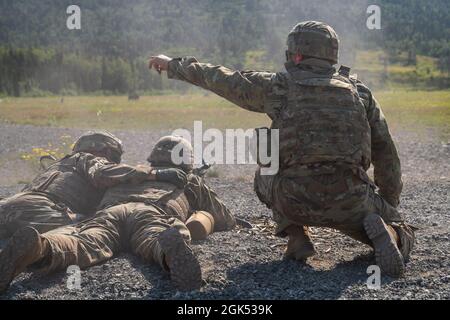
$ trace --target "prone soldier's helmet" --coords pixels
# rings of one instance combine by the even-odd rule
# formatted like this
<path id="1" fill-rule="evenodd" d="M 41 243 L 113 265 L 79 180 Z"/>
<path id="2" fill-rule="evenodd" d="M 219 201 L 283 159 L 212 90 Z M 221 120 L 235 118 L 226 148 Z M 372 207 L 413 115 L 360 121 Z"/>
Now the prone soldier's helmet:
<path id="1" fill-rule="evenodd" d="M 305 21 L 297 24 L 290 32 L 287 39 L 287 54 L 295 54 L 299 53 L 305 56 L 313 57 L 330 61 L 335 65 L 338 61 L 339 37 L 333 28 L 325 23 L 314 21 Z"/>
<path id="2" fill-rule="evenodd" d="M 75 143 L 73 149 L 73 153 L 80 152 L 84 152 L 91 153 L 95 155 L 101 155 L 105 156 L 108 160 L 117 163 L 121 163 L 121 157 L 123 153 L 123 146 L 121 140 L 112 134 L 106 131 L 89 131 L 81 136 Z"/>
<path id="3" fill-rule="evenodd" d="M 185 139 L 180 136 L 164 136 L 158 140 L 152 150 L 150 155 L 147 160 L 151 163 L 152 166 L 163 167 L 174 167 L 179 168 L 186 172 L 191 172 L 193 169 L 193 149 L 191 143 Z"/>

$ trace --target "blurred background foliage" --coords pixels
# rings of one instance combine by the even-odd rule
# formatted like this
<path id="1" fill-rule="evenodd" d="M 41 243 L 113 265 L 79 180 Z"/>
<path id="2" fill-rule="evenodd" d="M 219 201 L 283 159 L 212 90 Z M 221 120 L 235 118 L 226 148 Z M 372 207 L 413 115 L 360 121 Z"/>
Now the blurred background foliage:
<path id="1" fill-rule="evenodd" d="M 76 4 L 81 7 L 81 30 L 68 30 L 66 8 L 74 2 L 66 0 L 0 0 L 0 95 L 9 96 L 85 95 L 158 94 L 195 90 L 180 82 L 171 82 L 146 68 L 146 60 L 151 54 L 165 53 L 172 56 L 194 55 L 200 60 L 235 68 L 277 71 L 283 68 L 286 35 L 297 22 L 304 20 L 320 20 L 331 24 L 341 36 L 341 63 L 350 65 L 369 86 L 379 88 L 404 87 L 420 89 L 441 89 L 450 87 L 450 4 L 448 0 L 379 0 L 369 3 L 365 0 L 344 1 L 322 0 L 315 1 L 297 0 L 170 0 L 163 1 L 145 0 L 77 0 Z M 368 30 L 365 23 L 369 15 L 366 11 L 369 4 L 377 4 L 382 8 L 381 30 Z"/>

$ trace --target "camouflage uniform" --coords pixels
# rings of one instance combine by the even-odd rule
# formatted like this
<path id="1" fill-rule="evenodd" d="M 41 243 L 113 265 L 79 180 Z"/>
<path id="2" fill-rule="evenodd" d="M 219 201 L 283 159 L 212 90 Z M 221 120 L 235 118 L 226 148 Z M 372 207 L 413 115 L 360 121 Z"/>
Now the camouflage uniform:
<path id="1" fill-rule="evenodd" d="M 230 230 L 235 224 L 234 217 L 217 196 L 203 181 L 200 177 L 190 174 L 186 185 L 183 190 L 167 182 L 148 181 L 135 185 L 121 185 L 108 189 L 100 205 L 101 210 L 93 218 L 74 225 L 60 228 L 43 234 L 42 237 L 48 240 L 51 250 L 40 265 L 43 271 L 48 272 L 62 269 L 70 265 L 77 265 L 84 268 L 107 260 L 120 251 L 130 251 L 147 262 L 156 262 L 163 268 L 167 268 L 164 260 L 164 256 L 158 241 L 158 237 L 162 232 L 171 228 L 176 228 L 184 238 L 186 243 L 190 243 L 190 234 L 184 223 L 194 211 L 201 210 L 207 211 L 215 218 L 215 231 Z"/>
<path id="2" fill-rule="evenodd" d="M 279 223 L 278 234 L 283 236 L 283 231 L 291 224 L 336 228 L 365 243 L 369 243 L 362 225 L 363 218 L 370 213 L 380 214 L 387 223 L 403 227 L 403 218 L 396 209 L 402 188 L 400 163 L 396 148 L 389 132 L 387 124 L 379 105 L 368 88 L 360 81 L 344 72 L 337 72 L 330 61 L 309 57 L 296 65 L 291 62 L 286 62 L 286 72 L 276 72 L 234 71 L 222 66 L 200 63 L 193 56 L 169 61 L 167 77 L 185 81 L 211 91 L 247 110 L 265 113 L 272 119 L 272 128 L 280 129 L 280 170 L 275 176 L 261 176 L 257 170 L 255 181 L 255 190 L 261 200 L 273 210 L 275 219 Z M 303 103 L 296 100 L 304 97 L 304 103 L 317 102 L 317 97 L 323 98 L 330 103 L 319 110 L 322 116 L 309 119 L 312 109 L 297 118 L 288 114 L 290 103 Z M 352 122 L 347 123 L 340 121 L 342 107 L 348 100 L 354 105 L 353 116 L 359 128 L 352 128 Z M 353 146 L 345 140 L 345 133 L 353 130 L 360 130 L 354 133 L 360 136 L 358 150 L 344 150 Z M 296 157 L 292 150 L 301 154 L 304 149 L 298 147 L 300 142 L 305 147 L 318 150 L 318 157 Z M 339 141 L 321 139 L 320 130 L 337 130 Z M 340 151 L 344 156 L 335 159 L 324 151 L 328 148 Z M 366 172 L 372 162 L 374 169 L 375 183 L 371 182 Z M 315 145 L 311 140 L 317 137 L 320 143 Z M 350 134 L 346 136 L 350 143 L 354 135 Z M 346 96 L 340 100 L 341 94 L 345 88 Z M 284 127 L 289 121 L 293 122 L 290 128 Z M 306 133 L 300 136 L 296 131 Z M 376 193 L 375 184 L 380 189 Z M 317 135 L 308 134 L 309 130 Z M 300 92 L 300 98 L 294 94 Z M 302 127 L 296 127 L 301 122 Z"/>
<path id="3" fill-rule="evenodd" d="M 201 266 L 189 245 L 191 238 L 190 232 L 185 223 L 193 213 L 205 212 L 214 218 L 214 231 L 228 230 L 234 227 L 236 221 L 230 212 L 211 189 L 203 183 L 202 178 L 192 173 L 192 145 L 182 138 L 175 136 L 167 136 L 160 139 L 153 149 L 149 159 L 152 165 L 150 178 L 135 184 L 119 184 L 107 190 L 99 206 L 99 210 L 94 217 L 72 225 L 63 227 L 41 234 L 36 229 L 29 226 L 20 229 L 13 235 L 0 255 L 0 293 L 7 289 L 14 278 L 30 266 L 43 273 L 47 273 L 74 265 L 84 268 L 106 261 L 120 251 L 129 251 L 141 258 L 146 262 L 155 262 L 168 272 L 179 290 L 192 290 L 200 288 L 202 284 Z M 182 152 L 189 163 L 178 164 L 172 163 L 172 153 L 176 154 L 179 146 L 183 146 Z"/>
<path id="4" fill-rule="evenodd" d="M 136 183 L 147 179 L 151 170 L 149 166 L 132 167 L 127 165 L 114 163 L 103 157 L 98 157 L 86 152 L 78 152 L 79 142 L 85 142 L 84 135 L 74 147 L 74 153 L 65 157 L 52 165 L 39 175 L 18 194 L 0 201 L 0 238 L 10 237 L 15 231 L 24 226 L 32 226 L 40 232 L 45 232 L 80 220 L 93 214 L 107 188 L 124 182 Z M 115 157 L 120 160 L 120 154 Z"/>
<path id="5" fill-rule="evenodd" d="M 99 210 L 94 218 L 75 225 L 60 228 L 40 236 L 48 241 L 50 248 L 45 264 L 40 266 L 47 272 L 64 268 L 71 264 L 75 264 L 83 268 L 105 261 L 120 251 L 130 251 L 140 257 L 145 261 L 158 263 L 162 268 L 166 269 L 165 254 L 160 243 L 160 237 L 165 231 L 176 230 L 178 235 L 183 238 L 184 244 L 189 244 L 191 237 L 185 223 L 192 214 L 197 211 L 205 211 L 213 216 L 214 222 L 214 231 L 220 231 L 232 229 L 236 223 L 233 216 L 213 191 L 204 183 L 202 178 L 192 173 L 192 160 L 193 152 L 191 144 L 180 137 L 167 136 L 161 138 L 154 147 L 148 159 L 155 171 L 156 180 L 142 182 L 138 184 L 121 184 L 107 190 L 99 206 Z M 177 186 L 167 180 L 161 181 L 158 177 L 158 172 L 169 168 L 180 171 L 187 177 L 183 184 Z M 183 146 L 181 153 L 185 155 L 183 163 L 177 164 L 172 163 L 172 153 L 175 147 Z"/>

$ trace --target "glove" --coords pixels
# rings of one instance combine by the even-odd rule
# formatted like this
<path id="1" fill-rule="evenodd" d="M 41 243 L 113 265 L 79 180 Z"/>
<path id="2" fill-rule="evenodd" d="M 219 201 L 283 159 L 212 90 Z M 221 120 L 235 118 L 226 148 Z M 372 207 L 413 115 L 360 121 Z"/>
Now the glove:
<path id="1" fill-rule="evenodd" d="M 179 188 L 184 188 L 184 187 L 187 183 L 187 176 L 185 172 L 180 169 L 172 168 L 168 169 L 160 169 L 156 170 L 155 176 L 157 181 L 166 182 L 176 185 Z"/>

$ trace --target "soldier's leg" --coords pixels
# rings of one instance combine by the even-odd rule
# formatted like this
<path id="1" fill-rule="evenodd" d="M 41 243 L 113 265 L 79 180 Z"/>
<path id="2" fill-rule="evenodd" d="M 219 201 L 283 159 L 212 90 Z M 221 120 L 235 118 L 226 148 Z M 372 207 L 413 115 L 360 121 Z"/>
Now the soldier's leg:
<path id="1" fill-rule="evenodd" d="M 11 282 L 15 277 L 26 269 L 30 265 L 40 260 L 49 254 L 49 249 L 48 244 L 33 227 L 26 227 L 17 231 L 9 240 L 5 248 L 0 252 L 0 293 L 4 292 L 9 286 Z"/>
<path id="2" fill-rule="evenodd" d="M 275 235 L 281 237 L 288 237 L 288 243 L 285 253 L 285 257 L 289 259 L 304 260 L 316 254 L 314 245 L 309 235 L 309 228 L 305 226 L 296 223 L 288 219 L 275 208 L 278 206 L 273 204 L 273 186 L 276 182 L 279 176 L 261 175 L 260 167 L 258 168 L 255 174 L 254 185 L 254 189 L 258 197 L 268 208 L 272 209 L 273 214 L 273 218 L 277 225 Z"/>
<path id="3" fill-rule="evenodd" d="M 20 193 L 10 198 L 4 199 L 0 207 L 0 239 L 10 237 L 18 230 L 26 226 L 30 226 L 43 233 L 74 222 L 75 216 L 67 207 L 61 206 L 56 204 L 44 195 L 33 193 Z"/>
<path id="4" fill-rule="evenodd" d="M 368 183 L 361 179 L 349 169 L 343 168 L 328 174 L 324 174 L 300 177 L 293 179 L 281 179 L 275 182 L 273 196 L 273 204 L 278 212 L 282 213 L 284 217 L 301 225 L 307 225 L 329 227 L 342 230 L 347 234 L 363 242 L 372 244 L 375 250 L 378 265 L 387 273 L 396 276 L 400 276 L 404 269 L 403 257 L 407 258 L 411 245 L 411 230 L 403 221 L 397 210 L 388 205 L 380 196 L 375 193 Z M 396 241 L 396 235 L 405 242 L 400 244 L 400 251 Z"/>
<path id="5" fill-rule="evenodd" d="M 11 281 L 29 266 L 42 273 L 49 273 L 53 271 L 64 269 L 72 264 L 84 268 L 102 262 L 112 257 L 120 248 L 122 226 L 129 209 L 124 205 L 110 208 L 100 212 L 92 219 L 74 225 L 62 227 L 40 235 L 37 230 L 28 226 L 17 231 L 0 254 L 0 291 L 7 289 Z"/>
<path id="6" fill-rule="evenodd" d="M 170 272 L 171 278 L 180 289 L 185 290 L 191 290 L 200 288 L 202 281 L 200 265 L 189 245 L 191 239 L 189 231 L 184 223 L 176 218 L 167 217 L 163 212 L 152 206 L 142 204 L 136 206 L 133 216 L 129 216 L 127 224 L 127 233 L 130 234 L 130 244 L 132 252 L 139 256 L 145 261 L 151 263 L 156 262 L 165 270 Z"/>
<path id="7" fill-rule="evenodd" d="M 291 259 L 302 261 L 317 254 L 314 244 L 310 236 L 310 232 L 309 227 L 302 225 L 296 223 L 288 219 L 283 215 L 277 211 L 278 210 L 273 209 L 273 216 L 276 226 L 275 235 L 282 238 L 287 237 L 288 241 L 286 249 L 284 254 L 284 258 Z"/>
<path id="8" fill-rule="evenodd" d="M 380 216 L 389 228 L 390 231 L 396 239 L 406 259 L 407 259 L 414 242 L 414 231 L 412 227 L 405 222 L 403 217 L 397 209 L 392 206 L 379 195 L 373 188 L 369 188 L 367 195 L 364 200 L 360 205 L 356 205 L 352 210 L 356 216 L 362 221 L 370 214 L 376 214 Z M 363 226 L 360 227 L 344 228 L 339 228 L 342 232 L 364 243 L 372 244 L 367 236 Z"/>
<path id="9" fill-rule="evenodd" d="M 71 265 L 76 265 L 83 269 L 96 264 L 106 261 L 112 257 L 122 249 L 123 235 L 124 224 L 127 216 L 131 214 L 132 210 L 129 205 L 125 204 L 112 207 L 98 212 L 92 219 L 86 220 L 76 225 L 64 227 L 42 234 L 42 237 L 48 241 L 50 248 L 50 253 L 48 257 L 41 262 L 39 267 L 42 272 L 49 272 L 63 269 Z"/>
<path id="10" fill-rule="evenodd" d="M 380 215 L 398 244 L 401 253 L 405 261 L 409 260 L 410 253 L 413 248 L 415 242 L 414 227 L 406 223 L 403 216 L 399 212 L 399 211 L 382 198 L 378 193 L 371 189 L 369 200 L 370 204 L 370 208 L 369 212 Z"/>
<path id="11" fill-rule="evenodd" d="M 299 224 L 329 227 L 337 229 L 359 241 L 370 245 L 372 242 L 367 235 L 364 226 L 364 219 L 371 214 L 379 214 L 387 224 L 393 227 L 387 229 L 404 229 L 403 219 L 397 210 L 391 206 L 375 192 L 373 188 L 350 169 L 337 169 L 334 173 L 314 176 L 307 176 L 295 179 L 284 179 L 275 182 L 275 192 L 273 193 L 274 205 L 278 212 L 282 213 L 284 218 Z"/>
<path id="12" fill-rule="evenodd" d="M 363 227 L 356 230 L 352 230 L 340 229 L 339 231 L 344 234 L 354 239 L 367 245 L 372 246 L 372 243 L 368 237 Z"/>
<path id="13" fill-rule="evenodd" d="M 288 242 L 287 247 L 285 253 L 285 257 L 289 259 L 299 260 L 302 261 L 308 258 L 313 256 L 317 253 L 311 238 L 309 234 L 309 227 L 303 226 L 291 225 L 285 230 L 287 234 L 288 238 Z"/>
<path id="14" fill-rule="evenodd" d="M 404 262 L 408 259 L 410 251 L 414 242 L 414 235 L 413 231 L 407 224 L 403 222 L 403 218 L 397 210 L 389 204 L 371 188 L 367 191 L 367 197 L 361 202 L 352 207 L 350 211 L 357 219 L 346 225 L 342 225 L 337 227 L 342 232 L 358 240 L 368 244 L 374 248 L 377 265 L 387 274 L 396 277 L 401 276 L 405 270 L 405 266 Z"/>
<path id="15" fill-rule="evenodd" d="M 258 167 L 255 173 L 254 184 L 254 189 L 256 194 L 260 201 L 266 205 L 270 210 L 273 206 L 273 184 L 276 178 L 276 175 L 261 175 L 261 168 Z"/>
<path id="16" fill-rule="evenodd" d="M 399 240 L 394 228 L 390 225 L 393 223 L 399 223 L 403 220 L 399 212 L 385 201 L 371 188 L 369 188 L 366 196 L 359 202 L 355 201 L 355 205 L 350 210 L 357 219 L 346 226 L 341 225 L 337 227 L 341 232 L 356 240 L 373 247 L 372 241 L 369 238 L 364 228 L 363 223 L 364 219 L 370 214 L 379 214 L 387 224 L 389 230 L 396 239 Z"/>

